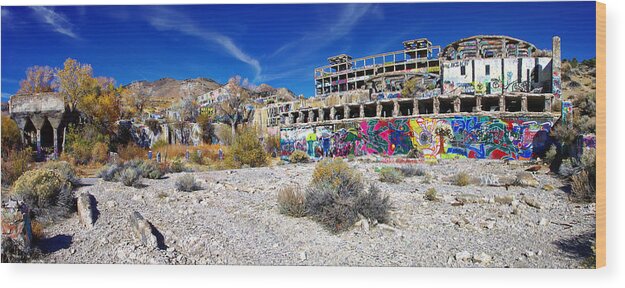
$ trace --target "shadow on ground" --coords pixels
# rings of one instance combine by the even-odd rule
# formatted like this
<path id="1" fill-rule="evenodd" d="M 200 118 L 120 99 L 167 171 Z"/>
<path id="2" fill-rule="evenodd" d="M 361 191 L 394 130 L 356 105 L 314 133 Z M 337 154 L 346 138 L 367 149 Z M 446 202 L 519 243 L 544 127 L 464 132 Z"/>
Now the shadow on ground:
<path id="1" fill-rule="evenodd" d="M 66 235 L 57 235 L 50 238 L 42 239 L 37 242 L 37 247 L 44 253 L 52 253 L 58 251 L 62 249 L 66 249 L 70 247 L 72 242 L 72 236 Z"/>
<path id="2" fill-rule="evenodd" d="M 555 245 L 562 251 L 570 257 L 579 259 L 583 260 L 594 255 L 592 248 L 595 238 L 595 231 L 583 234 L 568 238 L 565 238 L 554 242 Z"/>

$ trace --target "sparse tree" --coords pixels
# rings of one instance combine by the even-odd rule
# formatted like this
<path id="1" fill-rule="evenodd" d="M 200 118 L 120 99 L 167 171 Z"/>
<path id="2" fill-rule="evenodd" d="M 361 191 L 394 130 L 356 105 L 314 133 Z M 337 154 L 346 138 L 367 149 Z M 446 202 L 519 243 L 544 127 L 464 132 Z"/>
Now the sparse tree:
<path id="1" fill-rule="evenodd" d="M 20 87 L 17 93 L 33 93 L 50 92 L 55 91 L 59 84 L 55 80 L 55 75 L 54 71 L 51 67 L 47 66 L 32 66 L 27 69 L 26 74 L 26 78 L 20 82 Z"/>
<path id="2" fill-rule="evenodd" d="M 74 59 L 68 58 L 64 63 L 63 69 L 57 71 L 57 75 L 59 83 L 59 91 L 64 98 L 71 111 L 76 110 L 78 104 L 82 98 L 94 92 L 94 89 L 97 89 L 97 80 L 93 78 L 92 73 L 93 75 L 92 67 L 87 64 L 82 64 Z"/>
<path id="3" fill-rule="evenodd" d="M 149 104 L 151 94 L 153 89 L 141 86 L 138 87 L 134 87 L 130 89 L 125 89 L 122 97 L 125 109 L 129 114 L 137 116 L 141 116 Z"/>
<path id="4" fill-rule="evenodd" d="M 222 102 L 216 104 L 216 109 L 219 116 L 219 121 L 230 126 L 233 139 L 236 134 L 236 129 L 238 125 L 249 121 L 253 114 L 253 108 L 248 107 L 249 95 L 249 91 L 241 86 L 241 76 L 234 76 L 227 82 L 230 87 L 230 96 Z"/>

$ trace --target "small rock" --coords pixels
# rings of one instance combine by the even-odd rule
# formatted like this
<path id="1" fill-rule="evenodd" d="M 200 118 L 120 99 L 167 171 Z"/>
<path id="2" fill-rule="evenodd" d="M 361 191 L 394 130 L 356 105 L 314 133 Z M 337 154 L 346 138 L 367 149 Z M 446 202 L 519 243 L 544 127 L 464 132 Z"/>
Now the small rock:
<path id="1" fill-rule="evenodd" d="M 458 218 L 460 217 L 455 217 L 451 219 L 452 223 L 460 227 L 463 227 L 469 224 L 470 224 L 470 222 L 466 217 Z"/>
<path id="2" fill-rule="evenodd" d="M 116 201 L 110 200 L 106 202 L 107 207 L 109 208 L 113 208 L 115 207 L 117 203 L 115 202 Z"/>
<path id="3" fill-rule="evenodd" d="M 483 223 L 482 224 L 482 228 L 492 230 L 494 228 L 495 224 L 495 222 L 493 221 L 487 221 Z"/>
<path id="4" fill-rule="evenodd" d="M 483 198 L 473 194 L 464 194 L 456 196 L 456 201 L 457 201 L 464 204 L 473 203 L 482 203 L 486 202 Z"/>
<path id="5" fill-rule="evenodd" d="M 77 199 L 77 213 L 79 217 L 79 221 L 84 225 L 89 228 L 93 227 L 95 220 L 95 198 L 89 192 L 84 192 L 79 195 Z"/>
<path id="6" fill-rule="evenodd" d="M 154 248 L 158 248 L 158 244 L 155 231 L 156 229 L 145 219 L 143 217 L 139 212 L 136 211 L 130 214 L 130 223 L 132 228 L 135 235 L 140 241 L 143 244 L 149 247 Z"/>
<path id="7" fill-rule="evenodd" d="M 549 184 L 545 185 L 541 188 L 546 191 L 551 191 L 555 189 L 555 187 Z"/>
<path id="8" fill-rule="evenodd" d="M 470 253 L 466 251 L 462 251 L 455 254 L 455 257 L 456 261 L 467 261 L 472 258 Z"/>
<path id="9" fill-rule="evenodd" d="M 541 218 L 539 222 L 539 225 L 542 226 L 547 226 L 545 225 L 549 224 L 549 220 L 548 220 L 545 218 Z"/>
<path id="10" fill-rule="evenodd" d="M 299 253 L 299 258 L 301 261 L 305 261 L 307 258 L 306 252 L 303 251 Z"/>
<path id="11" fill-rule="evenodd" d="M 486 265 L 490 263 L 492 261 L 492 257 L 489 255 L 483 252 L 481 252 L 481 253 L 473 255 L 473 259 L 472 257 L 474 263 L 478 263 Z"/>
<path id="12" fill-rule="evenodd" d="M 523 172 L 518 174 L 513 184 L 517 186 L 526 187 L 538 187 L 539 183 L 532 173 L 527 172 Z"/>
<path id="13" fill-rule="evenodd" d="M 523 200 L 527 205 L 541 210 L 542 206 L 535 198 L 529 196 L 525 196 L 524 195 Z"/>
<path id="14" fill-rule="evenodd" d="M 535 255 L 536 254 L 532 251 L 528 250 L 524 252 L 524 255 L 528 258 L 534 257 Z"/>
<path id="15" fill-rule="evenodd" d="M 136 201 L 141 201 L 143 199 L 143 195 L 139 194 L 134 195 L 131 199 L 131 200 Z"/>
<path id="16" fill-rule="evenodd" d="M 71 255 L 72 253 L 72 255 L 75 254 L 76 250 L 77 249 L 71 248 L 69 251 Z"/>
<path id="17" fill-rule="evenodd" d="M 494 202 L 500 204 L 508 205 L 512 204 L 515 199 L 514 195 L 504 195 L 502 196 L 495 196 L 494 198 Z"/>

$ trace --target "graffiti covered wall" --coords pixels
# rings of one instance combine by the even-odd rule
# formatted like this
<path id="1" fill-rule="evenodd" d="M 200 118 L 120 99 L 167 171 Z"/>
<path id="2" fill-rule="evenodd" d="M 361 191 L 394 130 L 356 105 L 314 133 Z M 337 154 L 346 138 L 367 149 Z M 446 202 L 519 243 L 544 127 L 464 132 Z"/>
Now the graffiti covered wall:
<path id="1" fill-rule="evenodd" d="M 524 160 L 533 158 L 545 151 L 549 144 L 548 133 L 554 122 L 554 118 L 546 117 L 518 118 L 510 119 L 485 116 L 457 116 L 445 118 L 433 118 L 421 117 L 406 119 L 396 119 L 380 120 L 376 119 L 362 120 L 341 124 L 342 127 L 324 126 L 300 128 L 282 128 L 281 133 L 281 155 L 286 158 L 296 149 L 307 152 L 310 156 L 319 157 L 327 152 L 331 155 L 342 157 L 352 154 L 357 156 L 370 154 L 385 155 L 407 154 L 413 147 L 423 152 L 426 157 L 437 158 L 446 158 L 461 157 L 487 159 L 511 159 Z M 450 136 L 437 135 L 442 128 L 451 131 Z"/>

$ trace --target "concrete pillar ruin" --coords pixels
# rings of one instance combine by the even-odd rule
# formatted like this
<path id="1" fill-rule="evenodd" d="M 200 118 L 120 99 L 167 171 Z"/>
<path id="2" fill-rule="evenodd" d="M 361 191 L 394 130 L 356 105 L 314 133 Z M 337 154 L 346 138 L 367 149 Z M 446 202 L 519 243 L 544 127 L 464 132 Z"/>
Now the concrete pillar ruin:
<path id="1" fill-rule="evenodd" d="M 476 97 L 475 111 L 479 112 L 483 110 L 481 108 L 482 104 L 481 103 L 482 97 Z"/>
<path id="2" fill-rule="evenodd" d="M 344 119 L 349 119 L 350 117 L 350 111 L 351 113 L 349 105 L 344 105 Z"/>
<path id="3" fill-rule="evenodd" d="M 365 116 L 364 105 L 362 104 L 360 104 L 359 111 L 359 117 L 361 118 L 365 118 Z"/>
<path id="4" fill-rule="evenodd" d="M 43 127 L 45 120 L 46 119 L 42 116 L 38 115 L 32 115 L 31 120 L 36 129 L 36 139 L 37 155 L 40 156 L 41 152 L 41 130 Z"/>
<path id="5" fill-rule="evenodd" d="M 308 113 L 308 122 L 315 122 L 314 115 L 314 114 L 313 110 L 309 110 Z"/>
<path id="6" fill-rule="evenodd" d="M 398 101 L 395 99 L 393 99 L 393 110 L 392 115 L 393 117 L 397 117 L 400 116 L 399 105 Z"/>
<path id="7" fill-rule="evenodd" d="M 460 109 L 461 103 L 461 99 L 458 97 L 454 99 L 453 104 L 453 112 L 456 113 L 460 112 L 462 110 Z"/>
<path id="8" fill-rule="evenodd" d="M 299 111 L 298 114 L 297 123 L 303 123 L 304 115 L 305 114 L 301 111 Z"/>
<path id="9" fill-rule="evenodd" d="M 54 159 L 58 158 L 59 154 L 58 139 L 58 129 L 60 125 L 61 121 L 61 117 L 49 117 L 48 120 L 50 123 L 53 129 L 53 138 L 54 144 L 53 142 L 54 152 Z"/>
<path id="10" fill-rule="evenodd" d="M 551 112 L 552 108 L 552 102 L 553 98 L 549 96 L 548 96 L 546 97 L 545 98 L 545 105 L 544 112 Z"/>
<path id="11" fill-rule="evenodd" d="M 527 96 L 524 96 L 520 99 L 522 100 L 521 103 L 521 111 L 523 112 L 527 112 L 528 110 L 528 101 Z"/>
<path id="12" fill-rule="evenodd" d="M 418 115 L 419 113 L 418 99 L 416 98 L 414 98 L 413 103 L 413 108 L 412 115 Z"/>
<path id="13" fill-rule="evenodd" d="M 561 42 L 560 37 L 554 36 L 552 39 L 552 92 L 555 98 L 556 99 L 560 99 L 561 91 Z"/>
<path id="14" fill-rule="evenodd" d="M 434 97 L 433 100 L 433 112 L 434 114 L 438 114 L 440 110 L 440 102 L 439 97 Z"/>
<path id="15" fill-rule="evenodd" d="M 503 95 L 499 97 L 499 109 L 501 112 L 505 112 L 506 110 L 505 99 L 505 95 L 504 97 Z"/>
<path id="16" fill-rule="evenodd" d="M 330 109 L 330 116 L 331 120 L 335 120 L 336 113 L 336 109 L 333 105 Z"/>
<path id="17" fill-rule="evenodd" d="M 376 101 L 376 117 L 381 117 L 382 115 L 382 106 L 380 102 L 378 101 Z"/>

